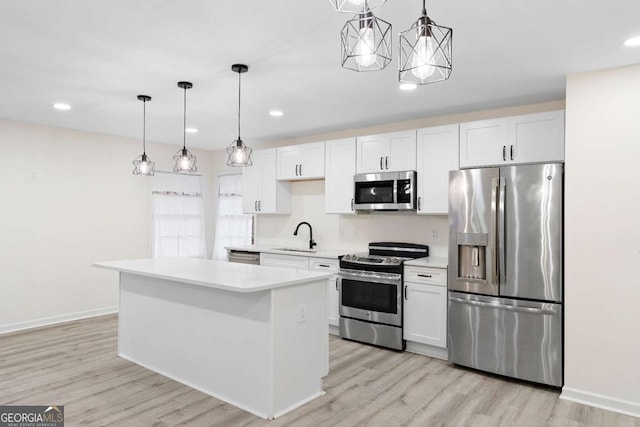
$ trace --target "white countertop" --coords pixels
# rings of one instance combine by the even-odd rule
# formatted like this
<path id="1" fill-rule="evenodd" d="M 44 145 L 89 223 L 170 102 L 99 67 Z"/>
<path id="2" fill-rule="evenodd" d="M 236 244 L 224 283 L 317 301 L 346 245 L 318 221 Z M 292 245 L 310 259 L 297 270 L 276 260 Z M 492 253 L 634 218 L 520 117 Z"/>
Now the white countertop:
<path id="1" fill-rule="evenodd" d="M 331 273 L 262 266 L 192 258 L 163 258 L 159 259 L 140 259 L 93 263 L 95 267 L 105 268 L 127 273 L 135 274 L 230 291 L 248 293 L 301 284 L 331 277 Z"/>
<path id="2" fill-rule="evenodd" d="M 276 254 L 311 257 L 331 259 L 337 259 L 340 255 L 344 255 L 354 253 L 354 251 L 342 250 L 336 249 L 318 250 L 314 252 L 306 252 L 303 247 L 301 252 L 293 251 L 287 251 L 269 246 L 252 245 L 248 246 L 231 246 L 225 247 L 225 249 L 240 250 L 245 251 Z M 282 245 L 284 248 L 286 245 Z"/>
<path id="3" fill-rule="evenodd" d="M 413 260 L 405 261 L 404 265 L 425 267 L 438 268 L 447 268 L 448 264 L 448 258 L 444 257 L 430 256 L 429 257 L 419 258 Z"/>

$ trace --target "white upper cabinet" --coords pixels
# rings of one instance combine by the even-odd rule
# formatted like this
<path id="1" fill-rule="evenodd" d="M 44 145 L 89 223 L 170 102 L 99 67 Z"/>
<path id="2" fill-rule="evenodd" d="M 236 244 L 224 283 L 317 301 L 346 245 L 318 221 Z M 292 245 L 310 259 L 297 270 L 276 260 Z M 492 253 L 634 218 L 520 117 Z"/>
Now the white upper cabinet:
<path id="1" fill-rule="evenodd" d="M 325 166 L 325 142 L 312 143 L 281 147 L 277 147 L 277 180 L 293 180 L 320 179 L 324 178 Z"/>
<path id="2" fill-rule="evenodd" d="M 417 214 L 448 214 L 448 204 L 449 170 L 458 170 L 459 124 L 418 129 L 417 134 L 417 172 L 418 180 L 417 191 L 418 199 Z"/>
<path id="3" fill-rule="evenodd" d="M 514 163 L 531 163 L 564 161 L 564 143 L 565 121 L 564 110 L 555 111 L 510 117 L 508 132 L 509 136 L 508 159 Z"/>
<path id="4" fill-rule="evenodd" d="M 354 183 L 353 176 L 356 172 L 356 142 L 355 138 L 348 138 L 330 141 L 325 142 L 325 213 L 346 214 L 355 213 L 353 202 L 354 192 Z"/>
<path id="5" fill-rule="evenodd" d="M 564 110 L 553 111 L 465 123 L 460 125 L 460 167 L 464 168 L 480 166 L 564 161 Z"/>
<path id="6" fill-rule="evenodd" d="M 253 166 L 243 168 L 243 213 L 286 214 L 291 213 L 291 194 L 290 183 L 286 182 L 280 182 L 276 180 L 276 148 L 260 150 L 254 150 L 252 154 Z"/>
<path id="7" fill-rule="evenodd" d="M 416 170 L 416 130 L 407 131 L 364 136 L 357 138 L 357 163 L 356 167 L 357 173 L 374 173 L 394 171 Z"/>

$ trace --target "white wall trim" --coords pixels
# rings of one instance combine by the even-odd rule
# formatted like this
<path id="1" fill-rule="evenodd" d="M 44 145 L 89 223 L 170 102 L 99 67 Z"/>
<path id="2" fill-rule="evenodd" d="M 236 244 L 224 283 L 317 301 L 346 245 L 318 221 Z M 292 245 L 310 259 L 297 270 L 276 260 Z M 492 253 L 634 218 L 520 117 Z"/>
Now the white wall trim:
<path id="1" fill-rule="evenodd" d="M 634 402 L 600 394 L 585 391 L 566 387 L 563 387 L 560 399 L 566 400 L 599 408 L 627 415 L 640 418 L 640 403 Z"/>
<path id="2" fill-rule="evenodd" d="M 0 335 L 14 332 L 56 324 L 76 320 L 99 316 L 118 312 L 118 306 L 110 306 L 96 309 L 50 317 L 31 320 L 27 321 L 8 324 L 4 325 L 0 325 Z"/>
<path id="3" fill-rule="evenodd" d="M 448 350 L 445 348 L 441 348 L 416 342 L 406 341 L 406 351 L 417 354 L 443 360 L 448 360 Z"/>

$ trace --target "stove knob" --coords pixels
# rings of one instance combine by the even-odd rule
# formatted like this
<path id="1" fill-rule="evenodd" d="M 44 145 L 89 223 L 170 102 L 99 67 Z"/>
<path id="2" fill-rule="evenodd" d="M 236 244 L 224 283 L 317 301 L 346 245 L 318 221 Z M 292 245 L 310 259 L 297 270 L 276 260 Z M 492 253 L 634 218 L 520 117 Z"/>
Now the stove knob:
<path id="1" fill-rule="evenodd" d="M 388 257 L 384 259 L 384 262 L 387 263 L 391 263 L 392 261 L 392 259 Z"/>
<path id="2" fill-rule="evenodd" d="M 392 261 L 392 262 L 396 264 L 400 262 L 401 261 L 397 258 L 393 258 Z"/>

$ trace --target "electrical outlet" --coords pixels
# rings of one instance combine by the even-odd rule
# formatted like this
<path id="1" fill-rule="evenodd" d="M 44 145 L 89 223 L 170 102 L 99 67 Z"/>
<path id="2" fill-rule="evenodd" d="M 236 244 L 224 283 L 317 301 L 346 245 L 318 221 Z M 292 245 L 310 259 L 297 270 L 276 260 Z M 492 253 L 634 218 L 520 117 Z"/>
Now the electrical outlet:
<path id="1" fill-rule="evenodd" d="M 299 304 L 298 307 L 298 323 L 305 322 L 306 318 L 306 304 Z"/>
<path id="2" fill-rule="evenodd" d="M 438 230 L 437 228 L 433 228 L 432 231 L 432 237 L 434 240 L 438 240 Z"/>

